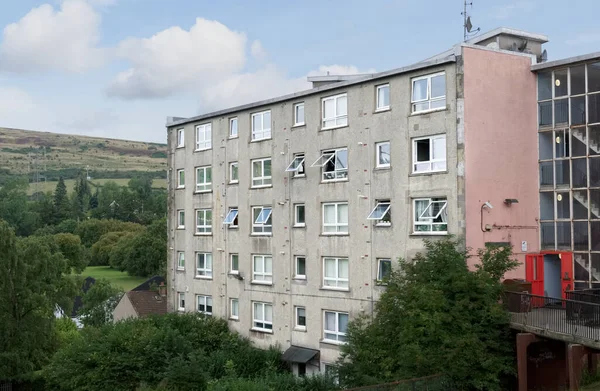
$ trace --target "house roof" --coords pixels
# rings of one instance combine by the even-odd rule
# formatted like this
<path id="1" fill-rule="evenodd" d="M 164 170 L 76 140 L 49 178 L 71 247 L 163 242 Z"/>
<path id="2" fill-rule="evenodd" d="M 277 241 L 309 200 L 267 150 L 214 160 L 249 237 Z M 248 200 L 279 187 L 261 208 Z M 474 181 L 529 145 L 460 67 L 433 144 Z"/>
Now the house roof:
<path id="1" fill-rule="evenodd" d="M 166 297 L 162 297 L 155 291 L 128 291 L 126 294 L 137 314 L 137 315 L 141 317 L 152 314 L 167 314 L 167 302 Z"/>
<path id="2" fill-rule="evenodd" d="M 172 117 L 165 126 L 170 127 L 178 126 L 215 117 L 227 115 L 236 112 L 247 110 L 307 96 L 341 88 L 374 80 L 427 68 L 448 63 L 457 62 L 453 51 L 446 56 L 429 61 L 423 61 L 403 67 L 398 68 L 382 72 L 362 75 L 355 78 L 348 77 L 349 80 L 336 82 L 307 90 L 238 106 L 225 109 L 188 118 L 180 118 Z"/>

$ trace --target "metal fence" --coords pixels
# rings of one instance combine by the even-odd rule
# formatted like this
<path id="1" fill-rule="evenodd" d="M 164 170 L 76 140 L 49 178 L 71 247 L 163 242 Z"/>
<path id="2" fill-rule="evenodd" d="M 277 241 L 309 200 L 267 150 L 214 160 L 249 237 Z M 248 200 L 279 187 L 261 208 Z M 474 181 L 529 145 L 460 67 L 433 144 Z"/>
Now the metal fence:
<path id="1" fill-rule="evenodd" d="M 0 391 L 11 391 L 13 390 L 12 385 L 11 383 L 3 382 L 0 381 Z"/>
<path id="2" fill-rule="evenodd" d="M 445 377 L 441 375 L 433 375 L 431 376 L 402 380 L 394 382 L 360 387 L 348 389 L 345 391 L 451 391 L 453 387 L 450 387 L 449 383 Z"/>
<path id="3" fill-rule="evenodd" d="M 517 324 L 542 331 L 548 331 L 568 335 L 593 341 L 600 341 L 600 305 L 596 302 L 577 300 L 553 298 L 518 292 L 505 292 L 504 303 L 507 309 L 511 314 L 511 322 Z M 573 293 L 570 297 L 576 297 L 580 299 L 586 297 Z"/>

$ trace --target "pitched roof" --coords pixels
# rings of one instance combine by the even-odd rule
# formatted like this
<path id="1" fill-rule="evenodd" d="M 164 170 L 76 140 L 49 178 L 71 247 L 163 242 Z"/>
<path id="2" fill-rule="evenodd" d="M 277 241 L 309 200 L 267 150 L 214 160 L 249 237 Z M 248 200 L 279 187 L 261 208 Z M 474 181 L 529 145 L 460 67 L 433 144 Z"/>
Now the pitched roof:
<path id="1" fill-rule="evenodd" d="M 149 279 L 143 283 L 136 287 L 131 290 L 134 291 L 147 291 L 151 290 L 152 286 L 156 284 L 156 287 L 160 286 L 161 282 L 166 284 L 166 282 L 164 278 L 160 276 L 154 276 Z"/>
<path id="2" fill-rule="evenodd" d="M 142 317 L 151 314 L 167 314 L 167 306 L 166 297 L 159 296 L 158 292 L 152 291 L 134 291 L 136 290 L 127 292 L 127 295 L 138 316 Z"/>

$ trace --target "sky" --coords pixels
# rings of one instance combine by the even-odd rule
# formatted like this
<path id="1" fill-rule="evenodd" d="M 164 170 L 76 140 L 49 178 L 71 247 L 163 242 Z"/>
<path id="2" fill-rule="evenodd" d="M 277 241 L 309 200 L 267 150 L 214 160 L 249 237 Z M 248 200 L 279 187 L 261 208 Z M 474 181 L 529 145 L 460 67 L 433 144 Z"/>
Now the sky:
<path id="1" fill-rule="evenodd" d="M 0 127 L 5 127 L 166 143 L 166 116 L 188 117 L 253 101 L 310 88 L 306 80 L 308 75 L 361 73 L 387 70 L 411 64 L 446 50 L 462 40 L 462 0 L 305 0 L 300 2 L 265 0 L 215 1 L 190 0 L 0 0 Z M 474 25 L 484 32 L 503 26 L 547 35 L 550 42 L 545 45 L 550 60 L 600 51 L 600 29 L 596 20 L 600 6 L 597 0 L 473 0 L 473 7 L 468 9 Z"/>

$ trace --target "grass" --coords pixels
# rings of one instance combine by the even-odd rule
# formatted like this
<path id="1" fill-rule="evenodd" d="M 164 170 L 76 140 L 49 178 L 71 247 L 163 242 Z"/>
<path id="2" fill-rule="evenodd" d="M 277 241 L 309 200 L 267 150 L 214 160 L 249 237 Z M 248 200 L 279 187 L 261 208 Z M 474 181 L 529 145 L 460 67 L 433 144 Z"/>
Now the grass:
<path id="1" fill-rule="evenodd" d="M 107 266 L 88 266 L 82 273 L 82 277 L 92 277 L 96 279 L 103 278 L 107 279 L 113 284 L 121 288 L 125 291 L 129 291 L 148 279 L 144 278 L 130 276 L 125 272 L 118 271 Z"/>
<path id="2" fill-rule="evenodd" d="M 54 193 L 58 181 L 49 181 L 45 182 L 41 182 L 38 184 L 30 183 L 28 190 L 28 195 L 31 195 L 38 191 L 45 193 L 49 191 Z M 104 179 L 93 179 L 90 181 L 92 185 L 91 188 L 92 194 L 95 190 L 96 186 L 101 186 L 110 181 L 114 182 L 120 186 L 127 186 L 130 179 L 125 178 L 111 179 Z M 75 179 L 67 179 L 64 181 L 68 192 L 70 194 L 74 191 Z M 162 179 L 154 179 L 152 186 L 154 188 L 166 188 L 166 180 Z"/>

